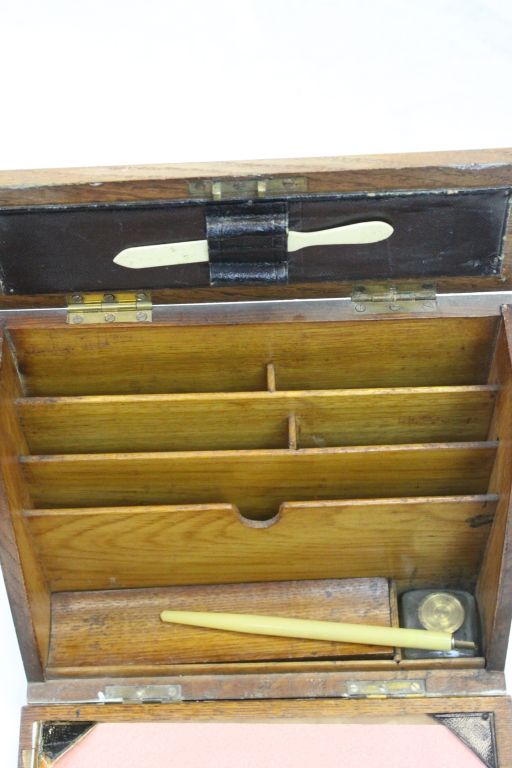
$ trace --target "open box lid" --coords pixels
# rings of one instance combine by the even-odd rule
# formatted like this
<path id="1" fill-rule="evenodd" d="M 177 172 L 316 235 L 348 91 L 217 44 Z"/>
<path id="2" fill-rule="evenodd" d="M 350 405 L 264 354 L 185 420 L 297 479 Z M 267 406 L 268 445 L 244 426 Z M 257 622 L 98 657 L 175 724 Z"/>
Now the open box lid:
<path id="1" fill-rule="evenodd" d="M 358 285 L 371 281 L 407 283 L 414 280 L 434 284 L 440 293 L 507 290 L 511 285 L 511 248 L 506 238 L 512 182 L 512 149 L 418 154 L 230 163 L 0 172 L 0 306 L 63 305 L 63 295 L 75 292 L 152 290 L 154 302 L 182 302 L 349 296 Z M 158 244 L 206 240 L 206 261 L 134 269 L 114 263 L 115 256 L 125 249 Z M 314 245 L 288 251 L 287 232 L 316 232 L 350 224 L 378 220 L 392 225 L 394 234 L 382 241 L 364 244 Z"/>

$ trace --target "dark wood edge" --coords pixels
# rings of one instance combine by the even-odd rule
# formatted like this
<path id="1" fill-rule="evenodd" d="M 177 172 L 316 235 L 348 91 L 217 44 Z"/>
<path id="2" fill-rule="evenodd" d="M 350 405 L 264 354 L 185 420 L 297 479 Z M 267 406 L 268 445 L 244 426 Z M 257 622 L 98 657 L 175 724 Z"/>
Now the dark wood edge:
<path id="1" fill-rule="evenodd" d="M 232 302 L 253 302 L 319 299 L 340 299 L 352 296 L 356 282 L 331 281 L 326 283 L 301 283 L 290 285 L 235 285 L 231 287 L 220 286 L 216 287 L 205 286 L 186 289 L 158 289 L 149 291 L 154 305 L 163 304 L 177 305 Z M 512 277 L 508 266 L 507 277 L 461 278 L 457 277 L 435 279 L 434 283 L 438 294 L 492 292 L 509 291 L 512 285 Z M 0 294 L 0 310 L 42 308 L 66 308 L 66 294 L 42 294 L 9 296 Z M 395 282 L 405 289 L 410 285 L 417 285 L 417 279 L 405 278 Z M 506 256 L 507 264 L 512 261 L 512 231 Z"/>
<path id="2" fill-rule="evenodd" d="M 503 234 L 503 243 L 501 275 L 500 279 L 502 280 L 504 284 L 510 284 L 512 277 L 512 198 L 509 199 L 508 211 Z"/>
<path id="3" fill-rule="evenodd" d="M 180 686 L 182 700 L 195 701 L 243 700 L 348 697 L 349 691 L 348 687 L 353 680 L 380 683 L 392 681 L 420 681 L 424 686 L 425 694 L 431 696 L 443 696 L 506 695 L 505 678 L 503 672 L 490 672 L 484 669 L 459 669 L 448 666 L 435 669 L 415 668 L 375 671 L 362 671 L 356 669 L 320 672 L 310 671 L 246 674 L 242 672 L 230 674 L 219 674 L 125 677 L 101 677 L 62 679 L 28 684 L 28 702 L 32 705 L 45 705 L 70 702 L 99 702 L 97 693 L 112 685 L 125 685 L 137 687 L 151 685 Z"/>
<path id="4" fill-rule="evenodd" d="M 503 528 L 500 532 L 500 539 L 497 543 L 490 536 L 488 546 L 489 557 L 500 557 L 499 581 L 495 587 L 493 616 L 487 631 L 486 655 L 487 667 L 492 670 L 501 670 L 505 668 L 512 618 L 512 478 L 508 478 L 508 487 L 500 490 L 507 495 L 506 504 L 506 517 Z M 509 360 L 512 368 L 512 305 L 503 308 L 503 324 Z M 512 445 L 508 437 L 500 443 L 501 449 L 512 453 Z"/>
<path id="5" fill-rule="evenodd" d="M 340 659 L 293 661 L 286 660 L 254 662 L 220 662 L 177 664 L 115 666 L 101 665 L 102 676 L 114 678 L 130 678 L 179 675 L 194 676 L 240 674 L 248 675 L 268 673 L 306 672 L 310 673 L 341 670 L 345 671 L 352 670 L 353 675 L 363 671 L 381 671 L 385 670 L 395 673 L 399 667 L 393 658 Z M 484 657 L 456 657 L 451 659 L 442 658 L 402 660 L 400 664 L 400 670 L 454 669 L 485 669 L 485 661 Z M 66 667 L 62 665 L 57 667 L 46 666 L 47 679 L 58 680 L 95 678 L 98 674 L 99 669 L 97 665 Z"/>
<path id="6" fill-rule="evenodd" d="M 188 182 L 197 179 L 222 179 L 252 177 L 306 177 L 309 193 L 372 191 L 399 189 L 453 187 L 506 186 L 512 184 L 512 148 L 479 150 L 317 158 L 159 165 L 5 171 L 0 172 L 0 206 L 51 204 L 63 204 L 189 198 Z"/>
<path id="7" fill-rule="evenodd" d="M 0 562 L 13 620 L 27 680 L 39 681 L 44 679 L 42 667 L 29 606 L 29 600 L 14 532 L 3 487 L 0 482 Z"/>

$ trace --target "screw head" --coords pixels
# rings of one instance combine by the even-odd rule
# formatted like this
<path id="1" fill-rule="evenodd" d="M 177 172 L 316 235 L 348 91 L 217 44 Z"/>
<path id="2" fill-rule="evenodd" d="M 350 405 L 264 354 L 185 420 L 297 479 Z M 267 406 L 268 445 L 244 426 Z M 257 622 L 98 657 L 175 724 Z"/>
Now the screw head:
<path id="1" fill-rule="evenodd" d="M 138 311 L 136 314 L 136 319 L 139 321 L 145 321 L 147 318 L 147 313 L 143 311 Z"/>
<path id="2" fill-rule="evenodd" d="M 138 292 L 136 295 L 137 300 L 142 300 L 146 299 L 146 296 L 144 292 Z"/>
<path id="3" fill-rule="evenodd" d="M 412 682 L 411 685 L 411 690 L 414 691 L 419 691 L 421 687 L 420 687 L 419 683 L 415 682 Z"/>
<path id="4" fill-rule="evenodd" d="M 107 313 L 104 317 L 105 322 L 109 323 L 114 322 L 116 318 L 114 314 L 112 313 Z"/>
<path id="5" fill-rule="evenodd" d="M 82 295 L 78 294 L 74 294 L 72 297 L 72 302 L 75 304 L 81 304 L 84 302 L 84 298 Z"/>
<path id="6" fill-rule="evenodd" d="M 422 306 L 423 309 L 430 310 L 434 309 L 434 302 L 430 301 L 425 301 Z"/>
<path id="7" fill-rule="evenodd" d="M 361 303 L 357 303 L 355 306 L 355 311 L 361 313 L 366 311 L 366 305 Z"/>
<path id="8" fill-rule="evenodd" d="M 389 310 L 395 312 L 400 311 L 401 309 L 400 305 L 394 303 L 389 305 Z"/>
<path id="9" fill-rule="evenodd" d="M 114 302 L 115 300 L 115 296 L 112 294 L 105 294 L 104 297 L 104 301 L 107 302 Z"/>
<path id="10" fill-rule="evenodd" d="M 78 324 L 83 323 L 84 319 L 82 315 L 74 315 L 72 318 L 72 323 L 74 324 Z"/>

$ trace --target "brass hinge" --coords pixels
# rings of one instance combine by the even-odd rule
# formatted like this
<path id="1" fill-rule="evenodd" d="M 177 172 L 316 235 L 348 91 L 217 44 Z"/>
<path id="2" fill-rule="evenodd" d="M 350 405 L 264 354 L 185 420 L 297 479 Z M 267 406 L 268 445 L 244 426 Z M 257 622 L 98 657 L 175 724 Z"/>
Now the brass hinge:
<path id="1" fill-rule="evenodd" d="M 435 311 L 437 307 L 437 294 L 435 285 L 427 283 L 410 283 L 403 286 L 399 286 L 391 284 L 374 284 L 360 285 L 355 288 L 351 297 L 355 313 L 390 313 L 411 312 L 422 313 Z"/>
<path id="2" fill-rule="evenodd" d="M 36 768 L 39 764 L 38 755 L 39 757 L 41 738 L 41 722 L 35 721 L 32 726 L 32 741 L 31 748 L 27 749 L 23 749 L 21 755 L 23 768 Z"/>
<path id="3" fill-rule="evenodd" d="M 104 690 L 99 692 L 98 698 L 101 703 L 156 703 L 177 702 L 182 701 L 182 690 L 181 685 L 165 685 L 156 684 L 154 685 L 107 685 Z"/>
<path id="4" fill-rule="evenodd" d="M 364 698 L 423 697 L 426 695 L 425 682 L 422 678 L 413 680 L 391 680 L 383 681 L 379 680 L 369 681 L 350 681 L 346 683 L 346 694 L 348 698 Z"/>
<path id="5" fill-rule="evenodd" d="M 122 291 L 114 293 L 75 293 L 67 297 L 67 322 L 71 324 L 141 323 L 152 322 L 152 313 L 153 307 L 150 293 L 146 291 L 140 291 L 132 292 Z"/>
<path id="6" fill-rule="evenodd" d="M 22 749 L 22 764 L 23 768 L 36 768 L 36 753 L 35 749 L 31 748 L 32 749 Z"/>
<path id="7" fill-rule="evenodd" d="M 191 198 L 220 200 L 233 199 L 249 199 L 293 195 L 307 192 L 308 186 L 308 181 L 306 177 L 293 176 L 295 177 L 248 178 L 236 179 L 197 179 L 189 182 L 189 193 Z"/>

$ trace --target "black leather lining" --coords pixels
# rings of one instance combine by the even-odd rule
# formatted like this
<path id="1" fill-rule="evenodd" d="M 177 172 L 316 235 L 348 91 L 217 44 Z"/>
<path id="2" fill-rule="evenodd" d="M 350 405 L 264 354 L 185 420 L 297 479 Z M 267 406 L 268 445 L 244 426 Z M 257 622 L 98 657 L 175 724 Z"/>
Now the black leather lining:
<path id="1" fill-rule="evenodd" d="M 394 192 L 373 195 L 359 194 L 291 197 L 287 200 L 246 203 L 181 202 L 133 203 L 80 206 L 47 206 L 0 210 L 0 275 L 6 295 L 169 288 L 191 289 L 242 281 L 271 283 L 288 279 L 289 284 L 313 285 L 318 282 L 423 279 L 434 281 L 438 277 L 473 277 L 494 279 L 502 275 L 503 235 L 508 213 L 509 189 L 482 189 L 478 190 Z M 376 218 L 390 222 L 396 230 L 388 240 L 373 244 L 309 247 L 286 255 L 283 251 L 287 208 L 289 230 L 309 232 Z M 118 266 L 112 259 L 127 247 L 205 239 L 207 226 L 213 254 L 213 267 L 206 262 L 137 270 Z M 229 222 L 228 209 L 240 212 Z"/>
<path id="2" fill-rule="evenodd" d="M 239 283 L 286 283 L 288 278 L 287 230 L 288 216 L 286 203 L 272 201 L 212 206 L 206 210 L 206 229 L 209 253 L 210 271 L 210 281 L 212 285 Z"/>
<path id="3" fill-rule="evenodd" d="M 77 722 L 63 721 L 58 721 L 54 722 L 46 722 L 42 724 L 40 742 L 39 747 L 40 755 L 45 757 L 53 761 L 63 754 L 89 731 L 93 728 L 96 723 L 91 721 L 81 721 Z"/>
<path id="4" fill-rule="evenodd" d="M 494 712 L 462 712 L 458 713 L 441 713 L 431 715 L 437 720 L 448 728 L 469 748 L 476 754 L 487 768 L 499 768 L 496 740 L 494 716 Z"/>

